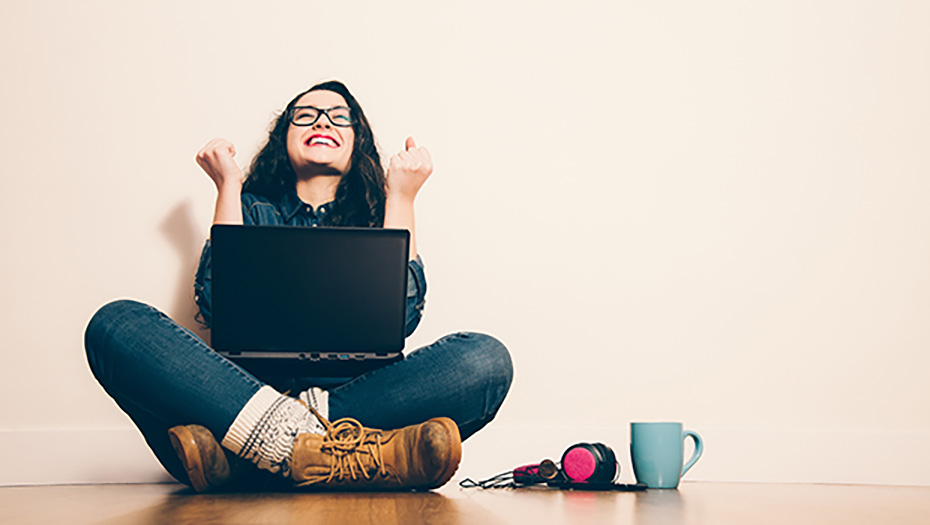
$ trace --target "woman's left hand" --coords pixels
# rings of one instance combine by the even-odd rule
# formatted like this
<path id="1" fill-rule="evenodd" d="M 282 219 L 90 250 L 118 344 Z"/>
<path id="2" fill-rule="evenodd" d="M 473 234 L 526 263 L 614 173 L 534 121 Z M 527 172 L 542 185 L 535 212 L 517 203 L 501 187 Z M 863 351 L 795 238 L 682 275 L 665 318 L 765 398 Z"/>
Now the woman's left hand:
<path id="1" fill-rule="evenodd" d="M 396 198 L 408 200 L 412 202 L 419 190 L 433 171 L 432 161 L 428 150 L 423 147 L 417 147 L 413 138 L 408 136 L 405 143 L 405 150 L 391 157 L 385 174 L 386 182 L 386 192 L 388 198 Z"/>

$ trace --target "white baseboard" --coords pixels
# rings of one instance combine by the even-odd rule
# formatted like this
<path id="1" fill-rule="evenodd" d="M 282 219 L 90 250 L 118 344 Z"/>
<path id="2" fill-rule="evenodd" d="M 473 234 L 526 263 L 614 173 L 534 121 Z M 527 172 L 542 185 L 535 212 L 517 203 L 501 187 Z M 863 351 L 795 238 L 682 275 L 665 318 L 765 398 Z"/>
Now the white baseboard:
<path id="1" fill-rule="evenodd" d="M 773 429 L 724 427 L 696 428 L 704 440 L 704 455 L 684 479 L 692 481 L 794 483 L 833 483 L 930 486 L 930 446 L 930 432 L 906 432 Z M 130 428 L 104 428 L 100 429 L 72 429 L 0 430 L 0 486 L 44 484 L 119 483 L 153 483 L 171 481 L 147 447 L 137 430 Z M 557 461 L 565 448 L 574 443 L 585 441 L 600 441 L 608 444 L 617 452 L 623 480 L 631 482 L 633 477 L 628 450 L 628 429 L 624 427 L 595 427 L 567 426 L 550 428 L 496 422 L 466 441 L 462 463 L 454 480 L 465 478 L 483 479 L 518 466 L 549 458 Z"/>
<path id="2" fill-rule="evenodd" d="M 0 430 L 0 457 L 3 467 L 0 471 L 0 485 L 71 484 L 102 483 L 157 483 L 173 480 L 162 468 L 136 428 L 102 428 L 98 429 L 58 429 Z"/>

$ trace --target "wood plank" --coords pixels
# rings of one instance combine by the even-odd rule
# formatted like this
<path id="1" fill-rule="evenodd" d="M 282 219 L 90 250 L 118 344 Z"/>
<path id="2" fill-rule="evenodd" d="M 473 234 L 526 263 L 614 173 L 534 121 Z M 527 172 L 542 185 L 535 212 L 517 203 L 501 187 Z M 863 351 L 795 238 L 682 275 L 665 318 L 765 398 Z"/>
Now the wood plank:
<path id="1" fill-rule="evenodd" d="M 730 524 L 841 523 L 845 525 L 868 524 L 922 524 L 930 522 L 930 487 L 729 483 L 690 483 L 685 483 L 677 490 L 650 490 L 643 493 L 614 493 L 548 490 L 543 488 L 485 490 L 460 488 L 451 484 L 434 493 L 262 493 L 198 495 L 177 484 L 35 486 L 0 488 L 0 523 L 99 523 L 122 524 L 179 523 L 349 523 L 385 525 L 415 523 L 472 524 L 491 525 L 509 523 L 584 524 L 588 523 L 661 524 Z"/>

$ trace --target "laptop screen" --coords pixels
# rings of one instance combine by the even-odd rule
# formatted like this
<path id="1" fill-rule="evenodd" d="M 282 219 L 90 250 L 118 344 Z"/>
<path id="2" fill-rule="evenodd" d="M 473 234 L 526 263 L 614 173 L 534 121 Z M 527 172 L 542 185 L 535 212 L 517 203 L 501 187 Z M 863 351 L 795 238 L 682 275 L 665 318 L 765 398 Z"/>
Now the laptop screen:
<path id="1" fill-rule="evenodd" d="M 409 231 L 405 230 L 370 228 L 320 228 L 265 226 L 215 225 L 212 229 L 212 344 L 215 349 L 228 352 L 261 352 L 271 357 L 285 357 L 289 353 L 327 352 L 382 353 L 400 352 L 404 348 Z"/>

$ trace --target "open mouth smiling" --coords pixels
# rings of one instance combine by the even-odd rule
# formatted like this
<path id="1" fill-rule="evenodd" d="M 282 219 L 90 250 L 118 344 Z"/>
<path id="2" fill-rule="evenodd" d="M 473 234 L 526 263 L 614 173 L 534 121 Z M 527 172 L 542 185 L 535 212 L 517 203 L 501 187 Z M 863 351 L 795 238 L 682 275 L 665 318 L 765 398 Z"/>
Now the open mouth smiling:
<path id="1" fill-rule="evenodd" d="M 326 135 L 318 134 L 314 134 L 309 137 L 304 143 L 307 147 L 319 146 L 323 146 L 328 147 L 335 148 L 339 147 L 339 143 L 333 137 Z"/>

